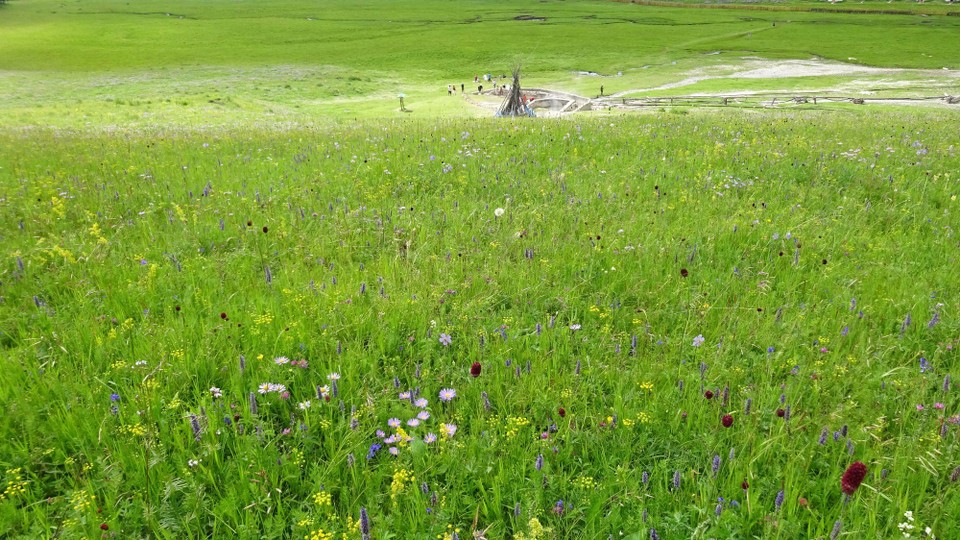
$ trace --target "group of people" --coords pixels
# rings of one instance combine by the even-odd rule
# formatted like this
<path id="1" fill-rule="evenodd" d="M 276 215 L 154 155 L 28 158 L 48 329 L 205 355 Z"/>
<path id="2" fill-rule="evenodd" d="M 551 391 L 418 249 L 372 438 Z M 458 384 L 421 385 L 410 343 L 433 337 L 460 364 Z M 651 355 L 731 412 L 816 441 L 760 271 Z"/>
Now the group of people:
<path id="1" fill-rule="evenodd" d="M 497 78 L 491 74 L 474 75 L 474 83 L 477 84 L 477 94 L 483 94 L 484 82 L 491 82 L 493 90 L 497 95 L 503 95 L 510 90 L 510 86 L 506 84 L 499 84 Z M 447 87 L 448 95 L 456 95 L 458 87 L 461 94 L 465 94 L 465 84 L 463 83 L 458 84 L 448 84 Z M 507 75 L 503 74 L 499 78 L 506 79 Z"/>

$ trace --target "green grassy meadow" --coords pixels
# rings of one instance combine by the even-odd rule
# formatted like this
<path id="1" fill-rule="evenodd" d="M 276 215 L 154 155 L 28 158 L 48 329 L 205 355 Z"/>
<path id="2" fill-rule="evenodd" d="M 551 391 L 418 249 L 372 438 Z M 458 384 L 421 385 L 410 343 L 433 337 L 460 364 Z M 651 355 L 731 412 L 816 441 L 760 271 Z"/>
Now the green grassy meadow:
<path id="1" fill-rule="evenodd" d="M 464 84 L 464 90 L 475 91 L 474 75 L 509 73 L 515 62 L 524 65 L 523 86 L 551 88 L 595 97 L 603 84 L 608 93 L 637 91 L 684 79 L 689 70 L 743 64 L 746 58 L 809 59 L 924 71 L 904 76 L 933 81 L 915 89 L 883 93 L 892 96 L 959 94 L 960 18 L 943 14 L 902 16 L 866 14 L 651 7 L 606 1 L 475 1 L 433 0 L 400 3 L 386 0 L 308 2 L 297 0 L 262 2 L 217 0 L 206 2 L 11 0 L 0 13 L 0 126 L 39 125 L 58 127 L 189 125 L 244 125 L 266 118 L 272 122 L 309 123 L 329 118 L 402 117 L 396 95 L 406 93 L 410 115 L 420 118 L 488 116 L 492 113 L 459 96 L 446 96 L 446 84 Z M 763 88 L 791 90 L 798 85 L 767 78 Z M 918 4 L 899 2 L 903 9 L 922 9 Z M 757 84 L 740 81 L 745 91 Z"/>
<path id="2" fill-rule="evenodd" d="M 597 111 L 558 118 L 496 119 L 478 103 L 495 97 L 445 94 L 445 85 L 524 62 L 524 84 L 592 95 L 600 84 L 631 97 L 701 92 L 804 92 L 823 88 L 898 97 L 957 92 L 958 18 L 945 6 L 878 2 L 841 5 L 796 1 L 709 9 L 572 1 L 522 2 L 153 2 L 14 0 L 0 7 L 0 405 L 0 539 L 156 538 L 455 539 L 960 538 L 960 339 L 957 225 L 960 109 L 955 106 L 804 105 L 788 109 L 671 107 L 628 114 Z M 810 58 L 864 68 L 854 73 L 761 78 L 737 75 Z M 803 8 L 859 10 L 914 10 L 912 15 L 786 11 Z M 397 110 L 401 91 L 411 112 Z"/>

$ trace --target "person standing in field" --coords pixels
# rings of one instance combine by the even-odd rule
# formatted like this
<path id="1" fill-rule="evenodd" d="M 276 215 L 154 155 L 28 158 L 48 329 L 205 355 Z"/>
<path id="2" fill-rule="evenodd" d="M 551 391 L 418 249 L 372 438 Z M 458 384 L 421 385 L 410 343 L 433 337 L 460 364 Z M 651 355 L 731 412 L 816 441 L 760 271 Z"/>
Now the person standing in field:
<path id="1" fill-rule="evenodd" d="M 600 96 L 603 96 L 604 94 L 604 87 L 602 84 L 600 87 Z"/>
<path id="2" fill-rule="evenodd" d="M 461 90 L 461 94 L 465 93 L 464 92 L 464 83 L 461 83 L 460 86 Z"/>

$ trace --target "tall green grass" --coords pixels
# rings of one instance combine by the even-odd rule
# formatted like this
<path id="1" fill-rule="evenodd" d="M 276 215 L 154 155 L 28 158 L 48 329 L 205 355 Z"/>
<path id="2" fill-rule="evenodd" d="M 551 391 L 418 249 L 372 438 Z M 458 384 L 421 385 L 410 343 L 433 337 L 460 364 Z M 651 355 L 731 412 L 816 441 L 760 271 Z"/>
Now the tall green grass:
<path id="1" fill-rule="evenodd" d="M 468 537 L 483 530 L 488 538 L 652 538 L 724 537 L 828 538 L 838 521 L 840 538 L 898 537 L 901 522 L 948 539 L 959 534 L 957 472 L 957 242 L 956 115 L 950 112 L 694 113 L 554 121 L 335 122 L 293 129 L 5 130 L 0 141 L 0 298 L 1 471 L 0 537 L 228 538 L 361 538 L 360 509 L 369 513 L 371 538 Z M 840 476 L 856 460 L 869 468 L 864 485 L 845 503 Z M 427 399 L 430 417 L 411 428 L 416 395 Z M 403 422 L 399 443 L 389 442 L 391 417 Z M 257 393 L 263 383 L 283 384 L 287 392 Z M 447 404 L 438 399 L 443 388 L 458 394 Z"/>

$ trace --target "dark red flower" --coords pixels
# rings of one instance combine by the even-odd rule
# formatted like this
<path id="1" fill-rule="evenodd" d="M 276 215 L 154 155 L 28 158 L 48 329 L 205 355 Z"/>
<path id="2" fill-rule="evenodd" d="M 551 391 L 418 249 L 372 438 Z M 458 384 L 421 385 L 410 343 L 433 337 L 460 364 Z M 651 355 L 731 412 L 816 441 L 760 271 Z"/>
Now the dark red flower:
<path id="1" fill-rule="evenodd" d="M 225 312 L 221 312 L 220 314 L 220 318 L 226 320 L 227 318 L 227 314 Z"/>
<path id="2" fill-rule="evenodd" d="M 713 391 L 709 390 L 708 390 L 704 393 L 704 397 L 709 400 L 713 398 L 715 396 L 714 395 Z"/>
<path id="3" fill-rule="evenodd" d="M 741 483 L 741 487 L 744 491 L 748 490 L 749 486 L 749 484 L 746 480 Z"/>
<path id="4" fill-rule="evenodd" d="M 262 228 L 262 232 L 265 233 L 269 232 L 267 231 L 269 230 L 267 226 L 265 226 Z"/>
<path id="5" fill-rule="evenodd" d="M 842 491 L 848 495 L 853 495 L 864 479 L 867 473 L 867 468 L 862 462 L 856 461 L 847 468 L 842 477 L 841 482 Z"/>
<path id="6" fill-rule="evenodd" d="M 680 271 L 681 276 L 684 278 L 688 277 L 689 273 L 687 269 L 686 268 L 682 268 Z"/>
<path id="7" fill-rule="evenodd" d="M 721 420 L 722 424 L 725 428 L 728 428 L 732 426 L 734 421 L 734 420 L 732 416 L 733 415 L 727 414 L 723 416 Z"/>
<path id="8" fill-rule="evenodd" d="M 476 378 L 477 376 L 478 378 L 481 373 L 482 365 L 478 362 L 474 362 L 471 366 L 470 371 L 471 376 Z"/>
<path id="9" fill-rule="evenodd" d="M 180 312 L 181 310 L 181 306 L 177 305 L 175 307 L 175 311 Z"/>
<path id="10" fill-rule="evenodd" d="M 565 409 L 562 407 L 561 406 L 558 410 L 558 413 L 561 418 L 565 417 L 566 413 Z"/>
<path id="11" fill-rule="evenodd" d="M 100 529 L 105 531 L 109 529 L 109 527 L 107 523 L 103 523 L 100 525 Z"/>
<path id="12" fill-rule="evenodd" d="M 785 415 L 785 410 L 781 408 L 778 408 L 776 411 L 776 415 L 781 418 L 783 418 Z"/>

